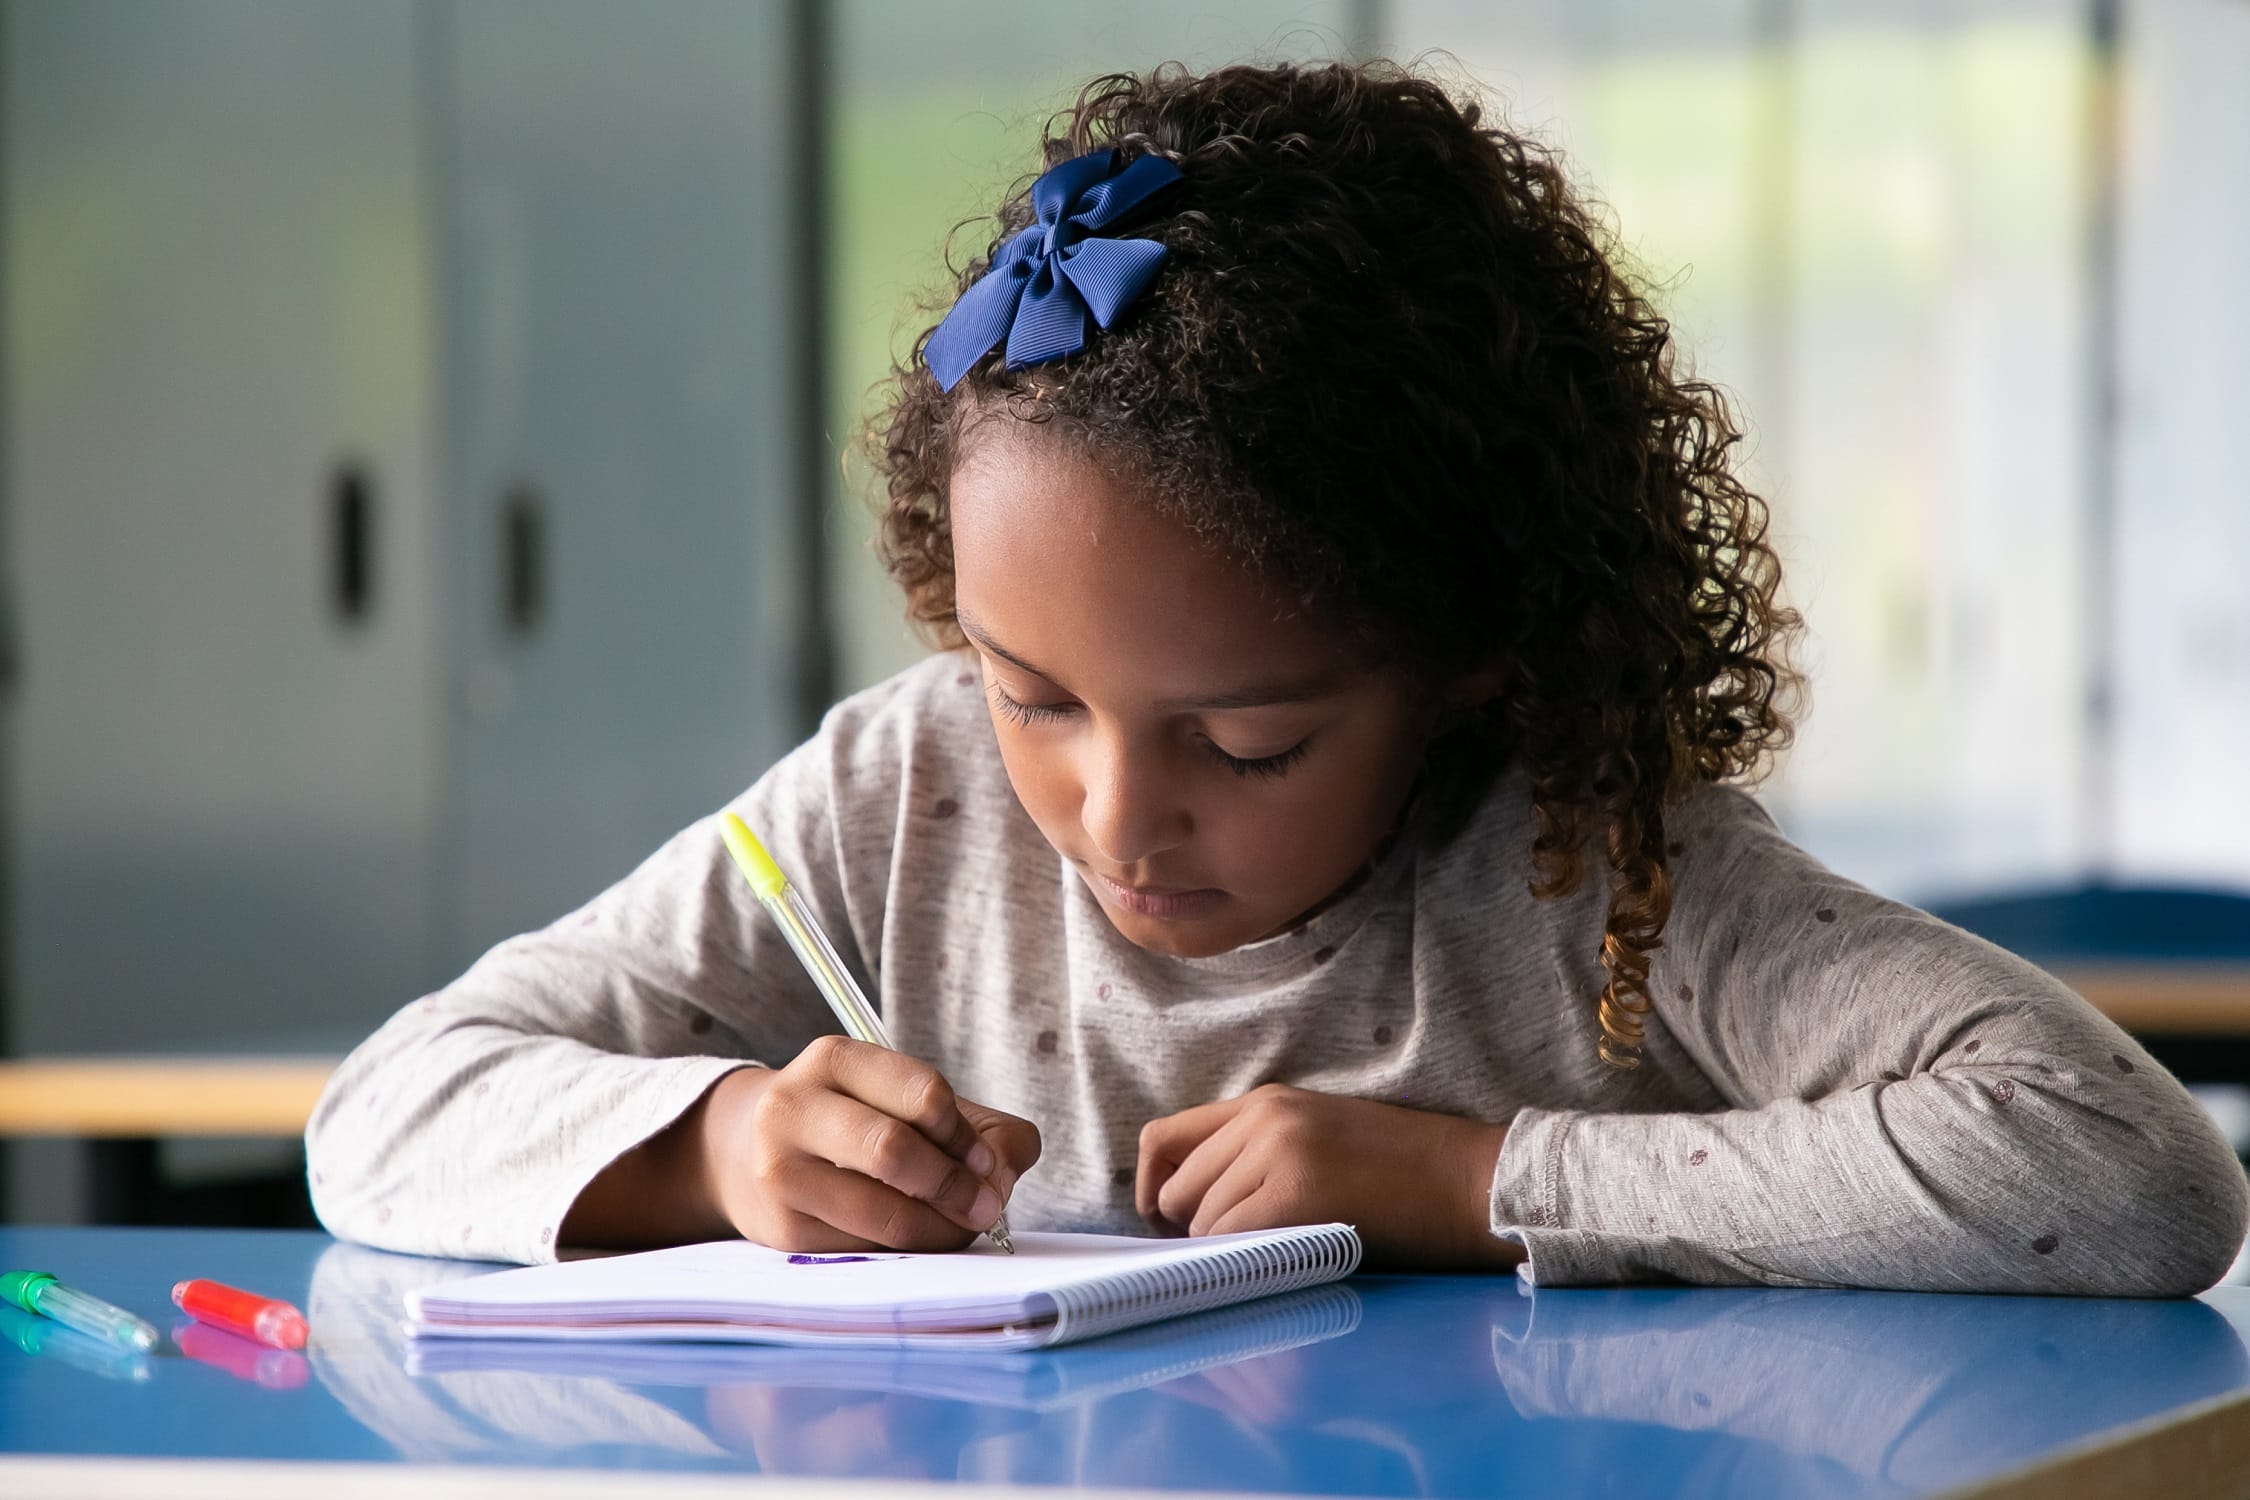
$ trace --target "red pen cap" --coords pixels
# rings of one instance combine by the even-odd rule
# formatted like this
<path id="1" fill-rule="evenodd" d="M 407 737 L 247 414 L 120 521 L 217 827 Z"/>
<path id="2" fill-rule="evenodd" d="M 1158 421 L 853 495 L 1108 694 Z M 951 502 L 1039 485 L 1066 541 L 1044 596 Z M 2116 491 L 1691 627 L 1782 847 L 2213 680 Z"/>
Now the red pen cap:
<path id="1" fill-rule="evenodd" d="M 176 1306 L 196 1320 L 276 1348 L 292 1350 L 303 1348 L 309 1334 L 304 1316 L 293 1305 L 210 1280 L 195 1279 L 176 1283 L 171 1295 Z"/>

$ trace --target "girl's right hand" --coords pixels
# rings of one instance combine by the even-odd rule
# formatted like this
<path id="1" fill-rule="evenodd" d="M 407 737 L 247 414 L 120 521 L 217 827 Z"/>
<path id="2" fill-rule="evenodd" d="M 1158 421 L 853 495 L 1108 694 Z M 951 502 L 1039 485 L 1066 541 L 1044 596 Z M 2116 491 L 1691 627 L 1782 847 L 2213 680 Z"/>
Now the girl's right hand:
<path id="1" fill-rule="evenodd" d="M 771 1247 L 795 1251 L 887 1249 L 945 1252 L 962 1249 L 993 1223 L 1019 1178 L 1040 1156 L 1039 1133 L 1029 1121 L 959 1098 L 938 1071 L 906 1055 L 840 1036 L 821 1036 L 781 1069 L 745 1068 L 724 1076 L 706 1097 L 698 1124 L 705 1192 L 738 1234 Z"/>

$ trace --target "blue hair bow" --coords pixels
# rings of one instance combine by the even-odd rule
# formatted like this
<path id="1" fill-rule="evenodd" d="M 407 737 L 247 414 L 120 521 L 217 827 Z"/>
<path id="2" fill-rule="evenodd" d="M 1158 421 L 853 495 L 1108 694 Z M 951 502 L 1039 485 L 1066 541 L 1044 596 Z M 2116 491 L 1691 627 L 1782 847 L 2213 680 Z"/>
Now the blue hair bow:
<path id="1" fill-rule="evenodd" d="M 1122 166 L 1118 150 L 1081 155 L 1045 171 L 1031 189 L 1036 220 L 1005 241 L 986 273 L 966 290 L 927 341 L 925 357 L 941 388 L 948 391 L 1004 337 L 1007 367 L 1016 368 L 1047 362 L 1083 349 L 1089 316 L 1104 329 L 1148 287 L 1168 250 L 1153 240 L 1094 237 L 1182 175 L 1176 166 L 1160 156 L 1141 156 Z"/>

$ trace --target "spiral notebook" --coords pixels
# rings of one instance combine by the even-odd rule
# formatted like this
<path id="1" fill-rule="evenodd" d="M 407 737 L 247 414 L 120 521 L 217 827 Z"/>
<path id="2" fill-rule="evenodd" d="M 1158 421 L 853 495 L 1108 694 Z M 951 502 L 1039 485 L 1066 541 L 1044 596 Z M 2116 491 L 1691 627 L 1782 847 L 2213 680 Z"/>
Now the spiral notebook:
<path id="1" fill-rule="evenodd" d="M 1013 1257 L 984 1242 L 953 1254 L 794 1255 L 738 1240 L 496 1272 L 408 1293 L 408 1333 L 418 1338 L 480 1338 L 600 1341 L 665 1339 L 841 1347 L 1019 1349 L 1061 1344 L 1343 1278 L 1359 1264 L 1360 1244 L 1351 1226 L 1333 1223 L 1185 1240 L 1022 1231 Z"/>

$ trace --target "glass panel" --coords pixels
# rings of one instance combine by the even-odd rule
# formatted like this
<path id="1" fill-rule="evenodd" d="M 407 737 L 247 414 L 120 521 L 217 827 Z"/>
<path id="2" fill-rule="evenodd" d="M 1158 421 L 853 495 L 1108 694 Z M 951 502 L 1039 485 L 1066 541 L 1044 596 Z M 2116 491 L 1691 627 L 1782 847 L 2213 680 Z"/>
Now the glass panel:
<path id="1" fill-rule="evenodd" d="M 2081 449 L 2086 61 L 2077 8 L 2057 3 L 1901 7 L 1833 3 L 1677 6 L 1582 0 L 1396 0 L 1384 44 L 1402 54 L 1444 45 L 1508 100 L 1511 120 L 1568 149 L 1584 187 L 1614 208 L 1623 243 L 1658 287 L 1694 370 L 1734 393 L 1750 431 L 1748 476 L 1772 504 L 1789 597 L 1807 612 L 1813 712 L 1766 798 L 1793 834 L 1846 873 L 1908 896 L 2071 871 L 2080 857 L 2084 792 L 2082 582 L 2086 566 Z"/>
<path id="2" fill-rule="evenodd" d="M 2250 548 L 2250 488 L 2240 451 L 2250 392 L 2250 90 L 2250 7 L 2231 0 L 2151 0 L 2128 13 L 2120 233 L 2120 344 L 2116 537 L 2121 605 L 2116 643 L 2117 797 L 2112 842 L 2120 872 L 2137 879 L 2250 885 L 2250 593 L 2242 579 Z"/>

